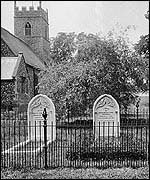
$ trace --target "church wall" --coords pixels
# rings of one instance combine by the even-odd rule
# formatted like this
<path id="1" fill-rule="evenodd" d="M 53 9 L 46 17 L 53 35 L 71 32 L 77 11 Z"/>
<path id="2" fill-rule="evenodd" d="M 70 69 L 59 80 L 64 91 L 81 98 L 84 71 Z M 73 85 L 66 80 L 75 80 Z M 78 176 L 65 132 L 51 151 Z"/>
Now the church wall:
<path id="1" fill-rule="evenodd" d="M 28 10 L 24 7 L 23 6 L 21 11 L 15 5 L 14 12 L 14 35 L 22 40 L 27 43 L 26 44 L 30 46 L 36 54 L 42 61 L 47 62 L 48 58 L 50 61 L 49 46 L 49 30 L 48 17 L 48 13 L 45 11 L 40 7 L 38 7 L 38 10 L 34 10 L 33 6 Z M 12 94 L 15 94 L 15 101 L 16 99 L 19 106 L 27 105 L 31 98 L 35 96 L 37 92 L 35 89 L 35 85 L 36 86 L 38 81 L 37 78 L 39 71 L 31 66 L 25 63 L 25 62 L 22 55 L 22 58 L 20 62 L 15 80 L 13 80 L 13 89 Z M 2 39 L 1 40 L 1 56 L 8 57 L 12 57 L 16 56 Z M 28 21 L 31 25 L 31 36 L 25 36 L 25 26 Z M 22 81 L 25 77 L 24 86 L 24 92 L 20 92 L 22 91 L 21 85 Z"/>
<path id="2" fill-rule="evenodd" d="M 23 57 L 19 65 L 16 77 L 16 88 L 17 100 L 18 104 L 21 109 L 26 109 L 29 102 L 35 95 L 35 84 L 34 73 L 38 74 L 38 70 L 34 69 L 34 68 L 24 63 L 26 62 L 24 60 Z M 21 92 L 21 85 L 22 77 L 26 78 L 25 79 L 25 83 L 24 88 L 25 86 L 25 92 Z"/>
<path id="3" fill-rule="evenodd" d="M 1 57 L 15 57 L 15 55 L 14 54 L 8 46 L 3 40 L 2 38 L 1 40 Z"/>
<path id="4" fill-rule="evenodd" d="M 35 84 L 35 75 L 37 75 L 38 77 L 39 70 L 35 69 L 34 70 L 31 66 L 27 65 L 27 67 L 29 78 L 29 85 L 30 93 L 30 97 L 34 97 L 36 95 L 35 88 L 37 87 L 34 87 L 38 84 Z"/>
<path id="5" fill-rule="evenodd" d="M 22 108 L 22 106 L 27 106 L 28 103 L 32 97 L 31 94 L 32 96 L 31 92 L 30 92 L 33 87 L 31 86 L 30 85 L 30 82 L 28 73 L 26 69 L 26 65 L 24 59 L 22 58 L 20 63 L 18 69 L 15 79 L 16 79 L 15 84 L 16 84 L 15 89 L 16 98 L 19 108 Z M 22 80 L 23 76 L 25 79 L 23 87 L 24 86 L 23 90 L 24 90 L 22 93 Z M 30 87 L 29 89 L 29 85 Z"/>
<path id="6" fill-rule="evenodd" d="M 9 109 L 9 107 L 11 111 L 11 107 L 15 105 L 15 100 L 14 102 L 15 98 L 15 90 L 14 92 L 15 88 L 15 81 L 13 80 L 1 80 L 1 109 Z"/>
<path id="7" fill-rule="evenodd" d="M 11 103 L 15 103 L 16 100 L 17 104 L 17 105 L 21 106 L 26 104 L 30 101 L 33 96 L 34 98 L 36 92 L 35 91 L 35 74 L 37 75 L 39 72 L 39 70 L 35 69 L 31 66 L 25 63 L 24 56 L 23 58 L 22 53 L 18 55 L 21 56 L 21 61 L 20 61 L 17 73 L 15 79 L 11 80 L 1 80 L 2 84 L 1 89 L 2 89 L 1 94 L 1 98 L 5 99 L 9 99 Z M 16 57 L 12 51 L 10 49 L 8 45 L 4 42 L 2 38 L 1 39 L 1 56 L 4 57 Z M 24 88 L 25 86 L 25 92 L 22 93 L 21 90 L 21 83 L 22 77 L 25 77 L 25 83 Z M 9 101 L 3 104 L 9 104 Z"/>

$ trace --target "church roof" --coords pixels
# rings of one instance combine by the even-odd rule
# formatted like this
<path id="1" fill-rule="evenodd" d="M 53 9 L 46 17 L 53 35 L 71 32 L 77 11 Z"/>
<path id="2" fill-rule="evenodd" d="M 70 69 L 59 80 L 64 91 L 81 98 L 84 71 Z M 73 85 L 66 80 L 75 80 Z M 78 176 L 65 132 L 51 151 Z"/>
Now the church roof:
<path id="1" fill-rule="evenodd" d="M 44 70 L 45 68 L 44 64 L 41 61 L 36 55 L 30 47 L 31 46 L 29 46 L 23 41 L 12 34 L 3 28 L 1 26 L 1 37 L 9 47 L 11 50 L 15 55 L 16 56 L 18 56 L 19 53 L 22 52 L 24 56 L 25 60 L 25 62 L 29 65 L 41 70 Z"/>
<path id="2" fill-rule="evenodd" d="M 1 57 L 1 80 L 9 80 L 13 79 L 14 74 L 19 62 L 19 58 L 17 57 Z"/>

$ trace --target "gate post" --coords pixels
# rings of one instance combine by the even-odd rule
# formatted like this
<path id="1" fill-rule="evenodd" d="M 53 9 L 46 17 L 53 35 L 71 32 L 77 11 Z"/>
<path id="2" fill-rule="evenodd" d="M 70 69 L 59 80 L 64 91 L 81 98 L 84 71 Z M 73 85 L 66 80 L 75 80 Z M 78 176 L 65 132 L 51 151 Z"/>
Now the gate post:
<path id="1" fill-rule="evenodd" d="M 44 130 L 44 142 L 45 156 L 45 166 L 43 167 L 47 168 L 48 167 L 47 164 L 47 119 L 46 121 L 47 115 L 46 108 L 44 108 L 42 116 L 43 116 L 44 120 L 44 126 L 43 124 Z"/>
<path id="2" fill-rule="evenodd" d="M 66 110 L 67 120 L 69 124 L 69 115 L 70 111 L 69 113 L 70 109 L 69 102 L 68 103 L 68 98 L 66 98 Z"/>
<path id="3" fill-rule="evenodd" d="M 140 98 L 137 102 L 136 106 L 137 110 L 137 121 L 138 121 L 139 117 L 138 114 L 139 116 L 138 112 L 139 114 L 139 106 Z M 137 122 L 137 123 L 138 123 L 138 122 Z"/>
<path id="4" fill-rule="evenodd" d="M 148 155 L 148 164 L 149 166 L 150 157 L 150 153 L 149 155 L 150 151 L 149 153 L 150 149 L 149 142 L 148 144 L 148 153 L 147 151 Z"/>

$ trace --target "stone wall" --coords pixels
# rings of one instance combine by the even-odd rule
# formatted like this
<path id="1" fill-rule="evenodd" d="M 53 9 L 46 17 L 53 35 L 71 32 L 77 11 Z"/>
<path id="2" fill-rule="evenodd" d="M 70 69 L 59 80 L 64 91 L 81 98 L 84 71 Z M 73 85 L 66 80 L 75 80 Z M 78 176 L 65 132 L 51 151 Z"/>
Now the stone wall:
<path id="1" fill-rule="evenodd" d="M 15 90 L 14 92 L 15 86 L 15 81 L 13 80 L 1 80 L 1 109 L 6 109 L 10 108 L 11 110 L 11 107 L 15 105 Z"/>
<path id="2" fill-rule="evenodd" d="M 8 46 L 3 40 L 2 38 L 1 40 L 1 57 L 14 57 L 15 55 L 14 54 Z"/>
<path id="3" fill-rule="evenodd" d="M 15 92 L 17 95 L 17 101 L 19 106 L 26 106 L 27 108 L 27 105 L 32 98 L 36 95 L 35 92 L 35 75 L 35 74 L 39 73 L 37 72 L 39 71 L 30 66 L 26 64 L 23 58 L 22 56 L 22 58 L 18 68 L 16 79 L 16 87 Z M 25 79 L 25 86 L 24 86 L 25 88 L 23 94 L 21 91 L 21 85 L 22 77 L 26 78 Z"/>
<path id="4" fill-rule="evenodd" d="M 4 109 L 7 106 L 15 106 L 15 104 L 19 107 L 19 111 L 24 110 L 26 109 L 29 102 L 37 93 L 37 92 L 35 89 L 36 84 L 38 81 L 34 78 L 37 76 L 38 76 L 39 71 L 31 66 L 25 63 L 24 57 L 22 55 L 21 57 L 21 61 L 20 61 L 16 76 L 14 79 L 10 80 L 1 80 L 1 99 L 2 105 L 0 106 Z M 24 84 L 24 90 L 22 93 L 21 83 L 22 85 L 22 77 L 26 78 L 25 79 Z"/>

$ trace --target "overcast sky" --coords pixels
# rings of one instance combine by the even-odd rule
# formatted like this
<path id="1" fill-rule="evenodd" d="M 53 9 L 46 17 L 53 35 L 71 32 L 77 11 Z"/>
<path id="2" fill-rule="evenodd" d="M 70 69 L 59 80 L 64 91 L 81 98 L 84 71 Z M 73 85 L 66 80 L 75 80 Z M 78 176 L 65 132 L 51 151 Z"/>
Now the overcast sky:
<path id="1" fill-rule="evenodd" d="M 132 42 L 136 42 L 141 35 L 145 35 L 149 33 L 149 20 L 145 19 L 144 15 L 149 8 L 149 1 L 42 1 L 42 6 L 44 9 L 48 9 L 49 16 L 50 34 L 51 37 L 56 35 L 59 32 L 74 32 L 79 33 L 77 32 L 96 33 L 101 32 L 105 33 L 109 30 L 118 22 L 124 27 L 131 25 L 135 25 L 136 29 L 129 32 L 129 37 Z M 13 9 L 14 5 L 14 1 L 1 1 L 1 26 L 6 29 L 12 33 L 14 32 L 13 27 L 14 19 L 14 11 Z M 40 1 L 17 1 L 17 6 L 22 7 L 20 6 L 25 6 L 29 7 L 33 4 L 36 8 L 39 2 Z"/>

